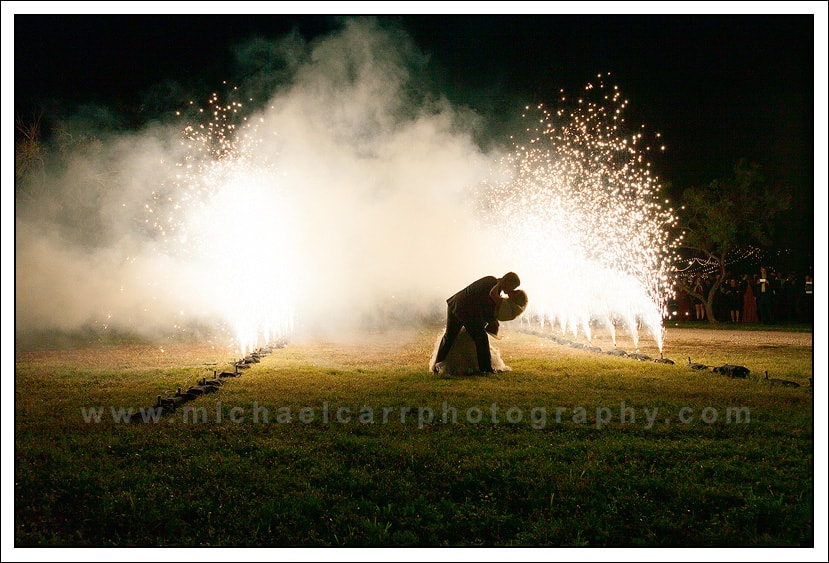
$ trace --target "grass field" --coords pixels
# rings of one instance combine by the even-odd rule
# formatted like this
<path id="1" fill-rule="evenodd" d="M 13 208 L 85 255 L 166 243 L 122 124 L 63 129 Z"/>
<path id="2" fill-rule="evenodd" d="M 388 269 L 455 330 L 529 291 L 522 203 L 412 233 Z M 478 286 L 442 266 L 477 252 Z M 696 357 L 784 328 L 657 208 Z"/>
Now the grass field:
<path id="1" fill-rule="evenodd" d="M 212 393 L 150 423 L 119 423 L 119 410 L 154 405 L 156 397 L 227 368 L 235 358 L 230 350 L 208 344 L 101 343 L 15 351 L 15 421 L 14 537 L 16 546 L 812 546 L 814 542 L 814 436 L 812 335 L 808 332 L 667 328 L 664 354 L 678 365 L 640 361 L 577 349 L 508 327 L 498 346 L 513 371 L 488 376 L 440 377 L 425 372 L 440 327 L 295 338 Z M 686 367 L 687 359 L 709 365 L 740 364 L 752 370 L 749 379 L 735 379 Z M 762 378 L 767 369 L 770 376 L 798 382 L 798 388 L 773 385 Z M 639 352 L 659 357 L 653 341 L 643 338 Z M 606 350 L 612 348 L 608 335 L 598 334 L 593 343 Z M 620 336 L 619 347 L 632 351 L 633 343 Z"/>

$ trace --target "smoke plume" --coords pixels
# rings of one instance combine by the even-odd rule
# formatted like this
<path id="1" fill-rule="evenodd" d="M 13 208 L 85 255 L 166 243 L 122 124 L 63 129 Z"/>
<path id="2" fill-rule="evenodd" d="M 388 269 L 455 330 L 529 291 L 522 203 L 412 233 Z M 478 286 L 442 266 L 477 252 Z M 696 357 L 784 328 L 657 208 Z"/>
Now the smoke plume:
<path id="1" fill-rule="evenodd" d="M 166 118 L 129 132 L 107 125 L 114 119 L 104 111 L 91 109 L 62 122 L 49 148 L 56 156 L 16 194 L 15 231 L 15 321 L 18 334 L 34 330 L 70 331 L 85 326 L 153 336 L 211 324 L 254 341 L 256 332 L 309 328 L 333 330 L 392 321 L 407 322 L 442 314 L 444 298 L 480 276 L 507 272 L 512 264 L 494 254 L 476 208 L 474 189 L 490 171 L 491 159 L 472 141 L 478 118 L 472 111 L 456 108 L 425 87 L 426 59 L 405 35 L 368 19 L 346 21 L 340 31 L 309 44 L 295 34 L 276 41 L 256 40 L 236 48 L 240 66 L 248 76 L 236 89 L 247 129 L 235 129 L 234 146 L 220 155 L 194 156 L 193 136 L 183 142 L 184 121 Z"/>
<path id="2" fill-rule="evenodd" d="M 241 81 L 219 85 L 200 99 L 167 101 L 177 108 L 139 128 L 126 128 L 107 110 L 88 107 L 57 126 L 46 159 L 30 158 L 15 198 L 16 334 L 38 331 L 106 330 L 154 336 L 193 332 L 224 335 L 245 350 L 281 334 L 441 322 L 447 297 L 482 276 L 518 271 L 531 300 L 526 317 L 590 338 L 592 328 L 625 326 L 637 344 L 639 327 L 648 327 L 662 349 L 661 320 L 670 286 L 667 271 L 672 246 L 665 229 L 676 219 L 660 205 L 659 186 L 643 157 L 649 144 L 641 132 L 626 133 L 621 116 L 627 101 L 600 74 L 569 110 L 554 113 L 539 105 L 523 136 L 484 139 L 485 119 L 470 108 L 455 106 L 431 86 L 429 60 L 402 31 L 365 18 L 344 21 L 340 30 L 309 42 L 295 32 L 278 40 L 254 39 L 235 48 Z M 164 107 L 163 95 L 183 91 L 167 83 L 150 91 L 157 95 L 146 107 Z"/>

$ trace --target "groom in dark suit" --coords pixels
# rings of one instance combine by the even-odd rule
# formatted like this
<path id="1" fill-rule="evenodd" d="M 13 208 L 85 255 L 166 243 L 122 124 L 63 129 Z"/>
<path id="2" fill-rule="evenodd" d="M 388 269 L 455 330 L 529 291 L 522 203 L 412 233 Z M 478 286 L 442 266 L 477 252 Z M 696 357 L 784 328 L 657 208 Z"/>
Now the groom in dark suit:
<path id="1" fill-rule="evenodd" d="M 511 295 L 521 283 L 516 273 L 510 272 L 499 279 L 492 276 L 486 276 L 474 282 L 451 297 L 447 301 L 448 307 L 446 329 L 435 359 L 435 372 L 438 372 L 437 364 L 444 361 L 462 327 L 465 327 L 475 344 L 476 348 L 479 371 L 486 373 L 493 373 L 489 343 L 487 333 L 498 334 L 498 322 L 496 318 L 496 312 L 502 300 L 501 291 Z"/>

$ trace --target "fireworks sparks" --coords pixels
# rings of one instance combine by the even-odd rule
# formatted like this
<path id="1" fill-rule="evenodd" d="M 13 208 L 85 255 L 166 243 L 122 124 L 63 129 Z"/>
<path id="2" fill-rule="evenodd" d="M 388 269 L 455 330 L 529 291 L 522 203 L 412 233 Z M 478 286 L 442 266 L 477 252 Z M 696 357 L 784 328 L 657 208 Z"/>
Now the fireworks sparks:
<path id="1" fill-rule="evenodd" d="M 568 107 L 568 97 L 562 96 L 563 108 L 552 112 L 541 106 L 526 109 L 526 138 L 514 141 L 514 150 L 500 164 L 500 168 L 479 192 L 485 223 L 499 225 L 503 249 L 531 297 L 530 319 L 590 339 L 597 328 L 608 331 L 614 339 L 622 326 L 638 345 L 641 327 L 648 328 L 661 351 L 663 346 L 662 320 L 672 289 L 668 275 L 674 256 L 675 242 L 669 240 L 668 231 L 676 222 L 672 209 L 663 208 L 658 179 L 651 174 L 647 158 L 652 140 L 662 143 L 657 134 L 652 139 L 642 127 L 631 134 L 623 123 L 626 103 L 617 87 L 607 88 L 601 78 Z M 204 109 L 190 103 L 190 120 L 181 137 L 184 157 L 177 162 L 171 181 L 157 190 L 146 204 L 146 216 L 172 255 L 182 257 L 181 268 L 190 268 L 197 291 L 220 307 L 242 353 L 292 331 L 296 289 L 290 283 L 315 260 L 325 260 L 318 248 L 311 256 L 297 246 L 297 233 L 313 221 L 279 183 L 280 174 L 267 151 L 255 150 L 262 141 L 261 120 L 249 121 L 237 89 L 232 89 L 226 102 L 214 93 Z"/>
<path id="2" fill-rule="evenodd" d="M 668 229 L 677 223 L 671 211 L 660 206 L 658 178 L 652 176 L 646 156 L 650 150 L 643 131 L 632 134 L 625 131 L 623 115 L 626 104 L 616 86 L 609 93 L 601 76 L 596 84 L 590 84 L 574 106 L 551 113 L 544 107 L 527 108 L 524 118 L 532 125 L 526 128 L 527 139 L 514 142 L 514 151 L 504 159 L 497 177 L 509 179 L 488 182 L 484 189 L 490 220 L 501 226 L 502 238 L 531 297 L 532 318 L 576 335 L 582 330 L 589 341 L 592 326 L 608 327 L 615 341 L 616 325 L 625 325 L 637 346 L 640 326 L 647 327 L 662 350 L 662 319 L 672 290 L 668 276 L 676 244 L 669 240 Z"/>
<path id="3" fill-rule="evenodd" d="M 247 120 L 237 88 L 232 88 L 225 102 L 214 92 L 204 109 L 191 102 L 190 117 L 193 121 L 184 126 L 181 142 L 185 155 L 177 164 L 172 180 L 152 195 L 153 204 L 146 204 L 146 213 L 155 215 L 153 226 L 162 238 L 166 253 L 182 260 L 180 267 L 188 271 L 194 291 L 217 307 L 235 338 L 242 357 L 251 350 L 290 333 L 293 325 L 292 285 L 294 257 L 290 245 L 292 226 L 290 214 L 280 202 L 281 188 L 275 181 L 274 167 L 263 155 L 251 156 L 262 139 L 256 125 Z M 256 212 L 265 206 L 269 213 Z"/>

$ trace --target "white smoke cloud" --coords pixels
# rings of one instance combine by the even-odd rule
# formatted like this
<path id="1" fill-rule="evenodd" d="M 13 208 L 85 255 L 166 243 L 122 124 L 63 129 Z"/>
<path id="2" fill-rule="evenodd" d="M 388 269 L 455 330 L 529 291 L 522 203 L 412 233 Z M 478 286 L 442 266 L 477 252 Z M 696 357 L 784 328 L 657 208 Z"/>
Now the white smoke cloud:
<path id="1" fill-rule="evenodd" d="M 95 327 L 154 336 L 211 327 L 246 349 L 286 331 L 337 331 L 392 322 L 418 323 L 443 317 L 447 297 L 481 276 L 518 272 L 530 297 L 529 315 L 590 335 L 591 325 L 623 323 L 637 341 L 639 325 L 648 326 L 661 339 L 660 299 L 664 296 L 664 227 L 671 219 L 652 200 L 658 191 L 641 158 L 613 128 L 593 130 L 606 110 L 587 105 L 569 115 L 574 136 L 551 147 L 538 122 L 528 129 L 534 150 L 512 146 L 506 160 L 495 149 L 484 151 L 477 139 L 486 126 L 481 117 L 428 89 L 428 61 L 405 34 L 368 18 L 349 20 L 336 32 L 308 43 L 295 33 L 277 41 L 254 40 L 235 49 L 247 80 L 236 87 L 225 85 L 205 103 L 178 99 L 186 117 L 154 123 L 136 131 L 118 130 L 110 113 L 90 109 L 65 122 L 51 152 L 58 155 L 15 194 L 15 326 L 18 333 Z"/>
<path id="2" fill-rule="evenodd" d="M 475 212 L 474 189 L 489 172 L 491 159 L 473 141 L 476 116 L 420 89 L 418 79 L 424 60 L 406 36 L 366 19 L 347 21 L 340 31 L 307 45 L 293 35 L 280 42 L 258 42 L 239 49 L 240 56 L 266 52 L 283 62 L 277 85 L 272 74 L 254 76 L 260 82 L 246 85 L 251 91 L 268 86 L 273 97 L 251 116 L 259 142 L 246 146 L 244 158 L 218 175 L 207 175 L 198 198 L 171 189 L 170 176 L 188 151 L 181 143 L 181 124 L 148 126 L 141 130 L 116 134 L 92 131 L 88 142 L 62 138 L 69 151 L 58 170 L 49 166 L 27 191 L 16 194 L 15 229 L 15 323 L 17 331 L 67 330 L 90 325 L 152 335 L 195 323 L 214 322 L 255 339 L 256 321 L 263 312 L 282 317 L 269 329 L 280 330 L 290 317 L 296 326 L 338 328 L 405 313 L 413 318 L 442 312 L 444 298 L 481 275 L 500 275 L 511 266 L 493 254 L 486 231 Z M 65 124 L 66 133 L 81 134 L 77 121 Z"/>

